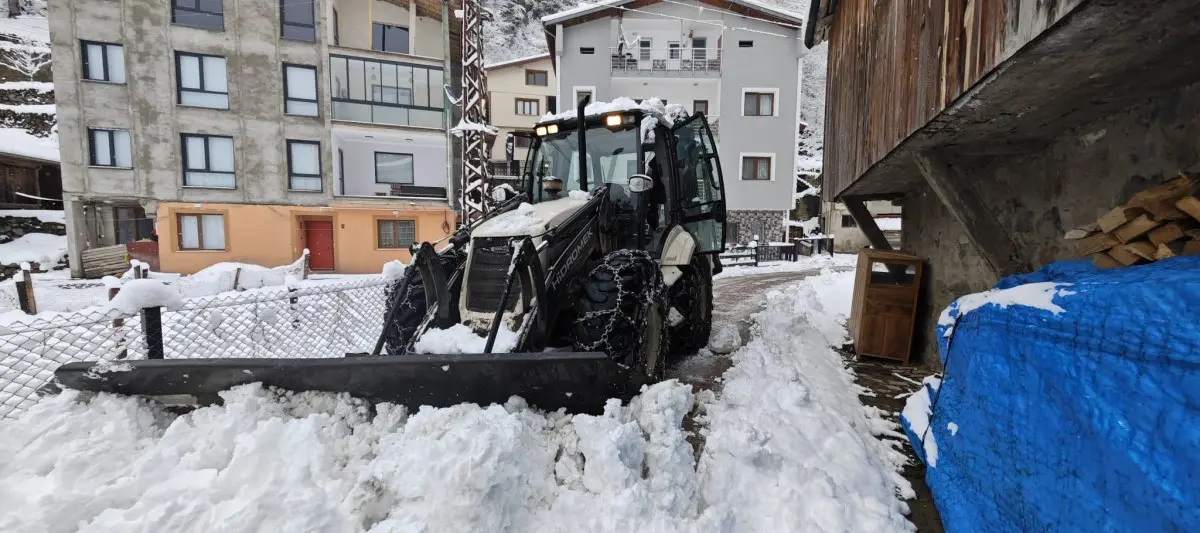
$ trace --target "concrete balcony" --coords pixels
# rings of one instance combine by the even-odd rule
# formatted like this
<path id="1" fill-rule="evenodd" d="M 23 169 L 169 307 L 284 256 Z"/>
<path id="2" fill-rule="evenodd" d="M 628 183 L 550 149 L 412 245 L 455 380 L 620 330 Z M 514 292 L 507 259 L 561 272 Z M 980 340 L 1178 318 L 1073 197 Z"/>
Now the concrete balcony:
<path id="1" fill-rule="evenodd" d="M 714 77 L 719 77 L 721 72 L 721 52 L 719 48 L 660 48 L 636 47 L 628 48 L 610 47 L 610 74 L 614 76 Z"/>

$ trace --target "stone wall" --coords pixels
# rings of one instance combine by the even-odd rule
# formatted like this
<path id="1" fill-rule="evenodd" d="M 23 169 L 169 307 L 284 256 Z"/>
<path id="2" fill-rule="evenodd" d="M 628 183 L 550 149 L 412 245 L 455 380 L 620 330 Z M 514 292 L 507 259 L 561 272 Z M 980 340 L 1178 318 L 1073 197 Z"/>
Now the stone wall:
<path id="1" fill-rule="evenodd" d="M 758 235 L 761 242 L 776 242 L 785 240 L 784 222 L 787 218 L 787 211 L 764 210 L 730 210 L 727 214 L 727 229 L 726 241 L 730 243 L 744 243 L 748 242 Z"/>
<path id="2" fill-rule="evenodd" d="M 0 216 L 0 244 L 9 242 L 30 233 L 47 233 L 61 236 L 66 234 L 66 228 L 64 224 L 55 222 L 44 222 L 36 218 L 26 217 Z M 8 263 L 0 256 L 0 281 L 9 279 L 19 271 L 19 263 Z M 31 266 L 35 272 L 48 271 L 62 268 L 66 265 L 42 265 L 35 263 Z"/>
<path id="3" fill-rule="evenodd" d="M 1126 201 L 1132 194 L 1175 177 L 1181 171 L 1200 172 L 1200 84 L 1193 84 L 1155 97 L 1067 133 L 1045 149 L 1033 154 L 949 161 L 962 178 L 966 178 L 1016 244 L 1023 257 L 1035 269 L 1058 260 L 1078 258 L 1070 242 L 1062 238 L 1067 229 L 1093 222 L 1115 205 Z M 959 224 L 926 186 L 922 185 L 904 198 L 903 232 L 906 249 L 928 258 L 924 304 L 918 328 L 917 352 L 929 365 L 937 363 L 936 348 L 929 338 L 938 313 L 956 297 L 989 288 L 998 280 L 968 241 Z"/>

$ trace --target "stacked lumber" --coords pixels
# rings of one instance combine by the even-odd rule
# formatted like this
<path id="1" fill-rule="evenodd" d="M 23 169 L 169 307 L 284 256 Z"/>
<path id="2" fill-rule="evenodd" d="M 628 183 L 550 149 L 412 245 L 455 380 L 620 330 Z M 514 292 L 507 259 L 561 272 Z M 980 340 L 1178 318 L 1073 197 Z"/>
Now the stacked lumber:
<path id="1" fill-rule="evenodd" d="M 1073 229 L 1065 237 L 1074 241 L 1079 254 L 1091 256 L 1095 265 L 1104 268 L 1131 266 L 1184 255 L 1200 255 L 1200 178 L 1182 174 L 1171 181 L 1135 194 L 1126 204 L 1115 207 L 1098 219 L 1096 223 Z"/>

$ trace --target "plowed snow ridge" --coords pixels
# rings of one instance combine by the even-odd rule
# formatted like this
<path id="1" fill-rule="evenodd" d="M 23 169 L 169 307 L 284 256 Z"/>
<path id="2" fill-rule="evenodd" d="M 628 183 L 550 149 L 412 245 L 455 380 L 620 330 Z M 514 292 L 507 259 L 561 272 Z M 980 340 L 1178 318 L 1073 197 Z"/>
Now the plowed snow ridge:
<path id="1" fill-rule="evenodd" d="M 902 497 L 912 491 L 896 471 L 903 457 L 871 434 L 895 427 L 861 405 L 852 377 L 830 346 L 845 334 L 837 320 L 845 309 L 824 310 L 821 296 L 845 298 L 852 276 L 827 272 L 770 294 L 749 342 L 737 352 L 718 396 L 706 393 L 700 398 L 706 443 L 697 463 L 681 424 L 695 402 L 690 389 L 672 380 L 650 387 L 626 406 L 611 402 L 604 416 L 569 416 L 535 411 L 515 400 L 504 406 L 423 409 L 413 414 L 383 404 L 372 417 L 368 408 L 348 398 L 325 394 L 279 394 L 251 385 L 226 393 L 226 404 L 177 417 L 139 400 L 103 395 L 85 403 L 70 393 L 42 401 L 20 420 L 0 423 L 0 531 L 243 532 L 507 532 L 564 531 L 660 532 L 911 531 Z"/>

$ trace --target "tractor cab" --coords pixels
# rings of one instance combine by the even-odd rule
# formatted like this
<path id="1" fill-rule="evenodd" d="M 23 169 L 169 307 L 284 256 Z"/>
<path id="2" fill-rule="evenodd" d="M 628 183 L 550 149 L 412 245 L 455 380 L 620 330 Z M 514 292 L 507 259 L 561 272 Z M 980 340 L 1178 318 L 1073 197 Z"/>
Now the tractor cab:
<path id="1" fill-rule="evenodd" d="M 697 241 L 696 253 L 718 252 L 723 248 L 725 207 L 721 173 L 714 144 L 704 116 L 699 114 L 676 121 L 663 112 L 654 112 L 638 108 L 541 121 L 536 127 L 522 180 L 522 189 L 532 205 L 566 198 L 586 198 L 600 189 L 607 195 L 613 210 L 612 229 L 617 241 L 611 247 L 647 250 L 656 257 L 661 254 L 669 232 L 675 226 L 683 226 Z"/>

